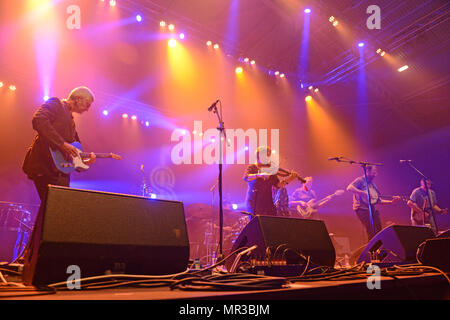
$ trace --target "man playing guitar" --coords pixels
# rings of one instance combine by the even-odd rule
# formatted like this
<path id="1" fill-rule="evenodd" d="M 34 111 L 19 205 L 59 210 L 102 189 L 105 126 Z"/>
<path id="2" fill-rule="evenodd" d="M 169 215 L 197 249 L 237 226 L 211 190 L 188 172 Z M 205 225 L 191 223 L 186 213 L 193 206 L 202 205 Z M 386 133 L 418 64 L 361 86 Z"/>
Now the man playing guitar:
<path id="1" fill-rule="evenodd" d="M 400 200 L 400 197 L 395 196 L 390 200 L 381 199 L 379 191 L 373 182 L 374 179 L 377 175 L 377 166 L 367 166 L 367 179 L 371 202 L 374 228 L 375 234 L 373 232 L 371 223 L 369 207 L 366 188 L 365 177 L 363 176 L 356 178 L 353 182 L 348 185 L 347 190 L 353 193 L 353 209 L 366 230 L 367 240 L 370 241 L 376 233 L 378 233 L 381 229 L 381 223 L 379 211 L 375 209 L 375 205 L 380 204 L 390 204 Z"/>
<path id="2" fill-rule="evenodd" d="M 425 184 L 425 180 L 423 177 L 420 181 L 420 187 L 414 189 L 407 204 L 411 209 L 411 221 L 412 225 L 417 226 L 427 226 L 431 228 L 436 235 L 437 230 L 432 211 L 436 213 L 445 214 L 447 213 L 448 209 L 441 209 L 437 204 L 437 200 L 435 192 L 431 188 L 432 181 L 426 180 L 427 186 Z M 427 195 L 427 187 L 429 192 L 429 198 Z M 432 201 L 430 206 L 429 199 Z"/>

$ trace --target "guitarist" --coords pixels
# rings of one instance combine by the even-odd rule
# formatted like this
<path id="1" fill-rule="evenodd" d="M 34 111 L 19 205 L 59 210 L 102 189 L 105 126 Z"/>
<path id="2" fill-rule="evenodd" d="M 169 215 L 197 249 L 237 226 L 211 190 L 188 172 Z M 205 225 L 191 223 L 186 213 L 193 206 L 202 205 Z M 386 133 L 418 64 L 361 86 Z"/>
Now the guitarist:
<path id="1" fill-rule="evenodd" d="M 448 209 L 441 209 L 437 204 L 437 200 L 435 192 L 431 188 L 432 181 L 428 180 L 426 181 L 427 185 L 425 185 L 425 180 L 423 177 L 420 181 L 420 187 L 414 189 L 407 204 L 411 209 L 411 221 L 412 225 L 417 226 L 429 226 L 437 235 L 437 230 L 435 222 L 432 214 L 432 210 L 437 213 L 442 214 L 446 214 Z M 429 197 L 428 199 L 427 193 L 427 187 L 429 192 Z M 431 206 L 428 200 L 431 199 Z"/>
<path id="2" fill-rule="evenodd" d="M 307 181 L 300 188 L 296 189 L 292 195 L 291 196 L 291 203 L 295 203 L 295 204 L 299 203 L 302 207 L 306 207 L 308 202 L 311 200 L 317 200 L 317 197 L 315 192 L 312 188 L 313 182 L 313 178 L 311 176 L 303 178 Z M 313 213 L 310 219 L 318 219 L 317 214 Z"/>
<path id="3" fill-rule="evenodd" d="M 75 126 L 75 124 L 72 113 L 77 113 L 81 114 L 88 111 L 94 99 L 92 91 L 86 87 L 79 87 L 72 90 L 67 99 L 50 98 L 37 110 L 33 116 L 32 123 L 33 128 L 37 133 L 25 157 L 22 168 L 25 173 L 34 183 L 42 203 L 45 200 L 49 184 L 69 187 L 70 183 L 70 175 L 61 173 L 56 168 L 53 163 L 49 149 L 49 147 L 58 148 L 68 156 L 77 156 L 77 149 L 69 143 L 80 141 Z M 90 158 L 85 161 L 86 165 L 94 163 L 96 159 L 95 154 L 91 153 Z"/>
<path id="4" fill-rule="evenodd" d="M 364 227 L 366 231 L 367 240 L 370 241 L 374 236 L 372 228 L 369 207 L 367 199 L 367 195 L 365 177 L 361 175 L 348 185 L 347 190 L 348 191 L 353 193 L 353 209 Z M 381 230 L 381 222 L 379 212 L 374 206 L 378 204 L 390 204 L 399 200 L 399 197 L 395 197 L 391 200 L 385 200 L 380 198 L 380 192 L 373 182 L 377 174 L 377 166 L 367 166 L 367 180 L 372 203 L 373 225 L 374 223 L 375 234 Z"/>

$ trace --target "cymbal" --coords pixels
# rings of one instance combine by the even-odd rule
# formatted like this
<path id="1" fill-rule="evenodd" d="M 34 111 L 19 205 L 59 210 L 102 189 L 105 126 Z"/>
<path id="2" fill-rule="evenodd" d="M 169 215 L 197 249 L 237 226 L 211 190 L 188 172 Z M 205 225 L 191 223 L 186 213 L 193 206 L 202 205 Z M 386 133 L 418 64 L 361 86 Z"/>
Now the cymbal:
<path id="1" fill-rule="evenodd" d="M 186 206 L 185 211 L 187 217 L 197 218 L 206 219 L 210 219 L 212 216 L 213 208 L 209 205 L 202 203 L 194 203 Z"/>

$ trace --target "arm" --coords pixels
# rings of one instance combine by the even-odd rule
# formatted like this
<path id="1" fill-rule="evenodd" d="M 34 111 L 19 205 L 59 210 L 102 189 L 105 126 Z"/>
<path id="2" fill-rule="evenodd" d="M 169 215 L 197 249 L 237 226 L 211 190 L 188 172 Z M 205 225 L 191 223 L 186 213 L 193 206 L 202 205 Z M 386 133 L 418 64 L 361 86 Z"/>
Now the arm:
<path id="1" fill-rule="evenodd" d="M 282 188 L 284 187 L 298 177 L 298 175 L 297 173 L 293 171 L 288 177 L 287 179 L 279 181 L 276 187 L 278 188 Z"/>
<path id="2" fill-rule="evenodd" d="M 350 184 L 348 185 L 347 190 L 348 191 L 353 193 L 357 195 L 363 196 L 367 196 L 366 190 L 362 190 L 358 188 L 357 187 L 356 185 L 357 179 Z"/>
<path id="3" fill-rule="evenodd" d="M 35 113 L 33 117 L 32 122 L 33 129 L 37 131 L 39 135 L 49 141 L 53 145 L 62 148 L 64 144 L 64 140 L 61 136 L 55 129 L 52 124 L 55 120 L 57 116 L 59 104 L 56 99 L 50 99 L 38 109 Z"/>
<path id="4" fill-rule="evenodd" d="M 423 210 L 414 202 L 412 200 L 408 200 L 407 205 L 412 209 L 417 212 L 421 214 L 424 214 Z"/>

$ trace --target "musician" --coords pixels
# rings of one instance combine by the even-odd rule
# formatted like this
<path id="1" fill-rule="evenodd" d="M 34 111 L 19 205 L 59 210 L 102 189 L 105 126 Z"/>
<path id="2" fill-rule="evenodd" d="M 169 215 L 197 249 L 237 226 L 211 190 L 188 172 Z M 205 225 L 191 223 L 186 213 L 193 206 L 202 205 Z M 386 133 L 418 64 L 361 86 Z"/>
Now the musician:
<path id="1" fill-rule="evenodd" d="M 433 215 L 431 213 L 433 208 L 435 213 L 444 214 L 448 213 L 446 209 L 441 209 L 437 204 L 437 199 L 435 191 L 431 189 L 432 182 L 429 180 L 425 180 L 423 177 L 420 181 L 420 187 L 414 189 L 407 204 L 411 209 L 411 222 L 413 226 L 420 226 L 422 225 L 431 227 L 435 234 L 437 233 L 437 228 L 434 219 Z M 428 199 L 427 192 L 427 187 L 429 192 L 429 197 Z M 429 199 L 432 201 L 430 206 Z"/>
<path id="2" fill-rule="evenodd" d="M 269 215 L 273 216 L 277 215 L 277 210 L 274 203 L 272 191 L 273 188 L 282 188 L 299 176 L 293 170 L 285 180 L 280 180 L 276 172 L 270 172 L 271 164 L 268 160 L 272 154 L 271 148 L 266 146 L 257 147 L 256 156 L 257 154 L 257 163 L 249 165 L 246 170 L 243 180 L 248 182 L 248 188 L 246 200 L 247 207 L 247 211 L 255 215 Z"/>
<path id="3" fill-rule="evenodd" d="M 33 180 L 37 191 L 42 202 L 46 197 L 48 186 L 49 184 L 69 187 L 70 183 L 70 175 L 64 174 L 58 171 L 53 163 L 49 147 L 58 148 L 68 156 L 78 156 L 77 149 L 69 143 L 80 141 L 75 125 L 73 117 L 73 113 L 81 114 L 88 111 L 94 100 L 94 96 L 91 90 L 86 87 L 77 87 L 71 91 L 67 99 L 51 98 L 46 101 L 35 113 L 32 120 L 32 127 L 37 133 L 32 144 L 29 148 L 25 157 L 22 168 L 29 179 Z M 85 160 L 85 164 L 91 164 L 95 162 L 96 158 L 94 153 L 91 153 L 89 159 Z"/>
<path id="4" fill-rule="evenodd" d="M 353 193 L 353 209 L 364 227 L 368 241 L 373 238 L 374 234 L 372 228 L 369 208 L 367 196 L 365 177 L 361 175 L 348 185 L 347 190 Z M 395 197 L 391 200 L 385 200 L 380 198 L 380 192 L 373 182 L 377 174 L 377 166 L 367 166 L 367 180 L 370 194 L 371 194 L 373 221 L 375 232 L 376 235 L 381 229 L 381 222 L 379 212 L 374 206 L 378 204 L 390 204 L 399 200 L 399 197 Z"/>
<path id="5" fill-rule="evenodd" d="M 313 178 L 310 176 L 304 178 L 306 181 L 301 187 L 296 189 L 291 196 L 291 203 L 292 203 L 296 205 L 298 204 L 304 208 L 308 206 L 307 205 L 310 200 L 317 200 L 317 196 L 315 191 L 312 189 L 313 183 Z M 308 218 L 313 219 L 318 219 L 318 217 L 316 213 L 314 213 Z"/>

